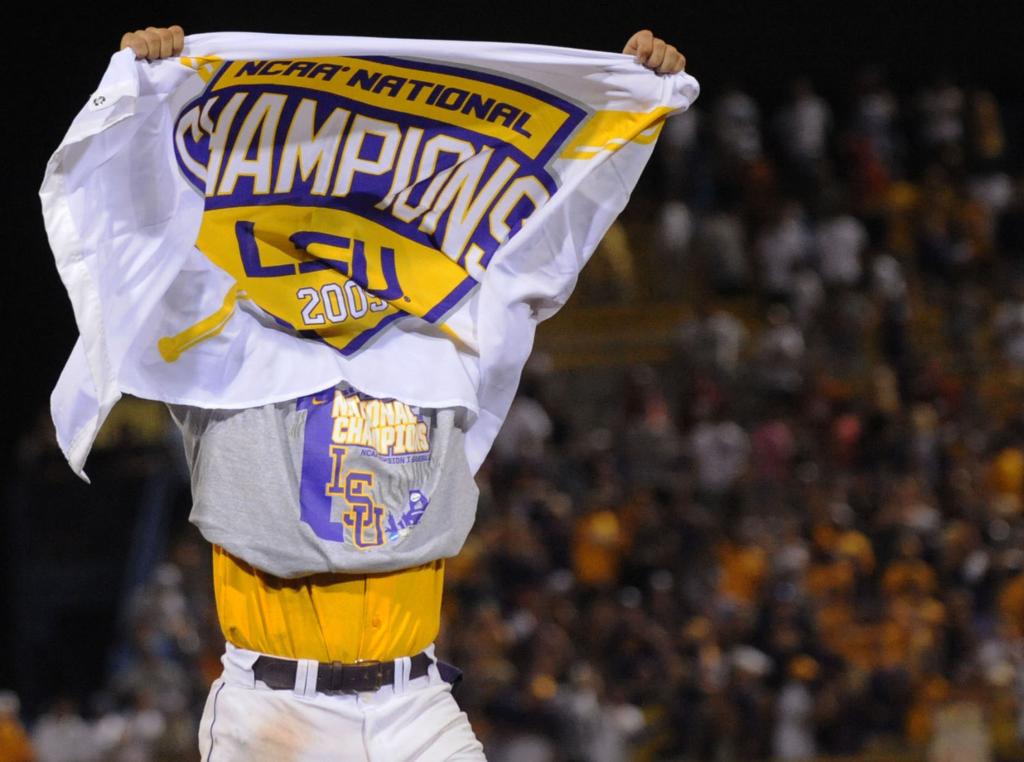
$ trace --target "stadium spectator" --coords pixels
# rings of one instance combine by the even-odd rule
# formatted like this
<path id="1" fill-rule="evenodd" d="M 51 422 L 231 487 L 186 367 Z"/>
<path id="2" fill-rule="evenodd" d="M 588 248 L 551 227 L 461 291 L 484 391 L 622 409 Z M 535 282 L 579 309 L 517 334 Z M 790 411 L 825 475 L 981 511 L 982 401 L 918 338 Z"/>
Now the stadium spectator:
<path id="1" fill-rule="evenodd" d="M 0 696 L 0 759 L 7 760 L 11 762 L 33 762 L 36 758 L 32 745 L 19 717 L 20 703 L 16 695 L 9 691 L 1 691 Z"/>

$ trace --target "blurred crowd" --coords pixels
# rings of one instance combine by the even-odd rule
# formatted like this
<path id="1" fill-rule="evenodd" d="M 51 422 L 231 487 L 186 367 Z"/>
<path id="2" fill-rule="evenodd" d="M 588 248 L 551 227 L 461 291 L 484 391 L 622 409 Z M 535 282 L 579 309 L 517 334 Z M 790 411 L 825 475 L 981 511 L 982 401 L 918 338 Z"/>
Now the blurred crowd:
<path id="1" fill-rule="evenodd" d="M 1024 759 L 1024 151 L 1017 105 L 941 78 L 913 95 L 898 97 L 875 70 L 852 81 L 850 97 L 826 101 L 806 79 L 769 110 L 736 84 L 704 95 L 697 108 L 667 121 L 644 191 L 583 276 L 579 304 L 615 303 L 645 309 L 685 301 L 688 316 L 674 328 L 664 360 L 653 365 L 564 370 L 538 352 L 480 478 L 481 500 L 476 526 L 461 555 L 449 562 L 439 652 L 467 672 L 458 696 L 494 762 L 617 762 L 621 760 L 801 760 L 868 753 L 902 759 L 968 762 Z M 192 757 L 196 721 L 223 644 L 214 615 L 206 545 L 186 530 L 148 582 L 134 592 L 106 686 L 84 707 L 63 695 L 23 730 L 14 694 L 0 694 L 0 759 L 164 761 Z"/>

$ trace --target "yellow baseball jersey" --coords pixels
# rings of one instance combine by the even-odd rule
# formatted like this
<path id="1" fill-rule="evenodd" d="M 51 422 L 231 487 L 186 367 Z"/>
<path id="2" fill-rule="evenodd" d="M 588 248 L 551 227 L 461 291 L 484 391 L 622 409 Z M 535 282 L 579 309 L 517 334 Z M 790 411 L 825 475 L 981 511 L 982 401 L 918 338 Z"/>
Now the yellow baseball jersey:
<path id="1" fill-rule="evenodd" d="M 238 647 L 278 656 L 350 663 L 362 660 L 389 660 L 417 653 L 435 640 L 439 629 L 445 561 L 439 560 L 398 572 L 370 574 L 318 574 L 296 579 L 282 579 L 263 572 L 213 545 L 213 579 L 219 621 L 225 639 Z"/>

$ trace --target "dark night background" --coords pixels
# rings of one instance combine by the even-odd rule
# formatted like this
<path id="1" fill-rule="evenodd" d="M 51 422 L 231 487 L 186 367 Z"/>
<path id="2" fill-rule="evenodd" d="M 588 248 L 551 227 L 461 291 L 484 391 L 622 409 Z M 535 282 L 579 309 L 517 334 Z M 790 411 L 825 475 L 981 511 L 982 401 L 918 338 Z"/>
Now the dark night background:
<path id="1" fill-rule="evenodd" d="M 980 3 L 907 1 L 846 3 L 813 1 L 728 2 L 535 3 L 279 3 L 263 7 L 259 3 L 162 5 L 78 3 L 65 8 L 39 7 L 5 23 L 5 44 L 15 43 L 15 53 L 6 55 L 15 92 L 6 96 L 5 219 L 9 237 L 3 259 L 2 313 L 5 327 L 3 462 L 11 467 L 13 450 L 29 423 L 45 410 L 49 393 L 76 336 L 72 313 L 47 245 L 37 195 L 47 158 L 100 77 L 123 32 L 151 24 L 181 23 L 187 33 L 231 30 L 519 41 L 618 51 L 631 33 L 646 26 L 682 49 L 689 59 L 688 70 L 703 83 L 703 101 L 712 102 L 718 85 L 733 78 L 769 104 L 780 93 L 791 75 L 809 72 L 822 93 L 840 105 L 844 99 L 833 83 L 849 83 L 849 73 L 870 62 L 883 64 L 896 88 L 912 88 L 945 71 L 963 84 L 980 83 L 999 94 L 1020 95 L 1024 71 L 1020 1 Z M 0 656 L 0 686 L 8 682 L 12 668 L 6 656 Z M 0 654 L 6 654 L 12 622 L 0 627 Z M 0 611 L 4 607 L 5 561 L 0 557 Z"/>

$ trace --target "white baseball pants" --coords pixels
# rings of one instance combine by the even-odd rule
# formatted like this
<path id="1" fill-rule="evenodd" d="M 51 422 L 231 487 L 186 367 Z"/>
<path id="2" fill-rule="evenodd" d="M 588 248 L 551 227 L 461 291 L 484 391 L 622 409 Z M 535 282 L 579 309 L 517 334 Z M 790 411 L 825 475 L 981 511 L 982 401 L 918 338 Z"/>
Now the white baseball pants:
<path id="1" fill-rule="evenodd" d="M 409 658 L 396 661 L 395 682 L 375 692 L 329 695 L 315 691 L 317 661 L 299 660 L 295 690 L 274 690 L 255 680 L 251 667 L 260 654 L 227 644 L 223 675 L 212 684 L 200 724 L 199 745 L 202 762 L 386 762 L 460 760 L 485 760 L 482 747 L 451 694 L 451 686 L 442 679 L 433 663 L 426 676 L 408 680 Z"/>

